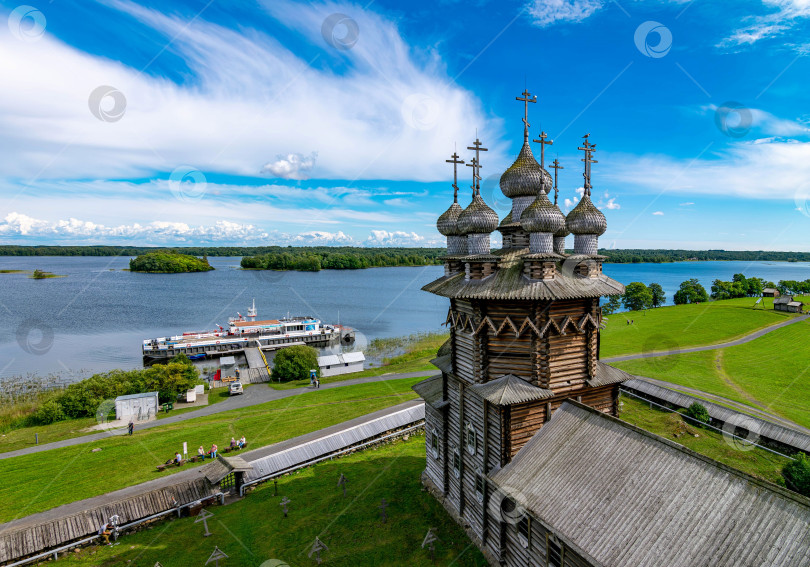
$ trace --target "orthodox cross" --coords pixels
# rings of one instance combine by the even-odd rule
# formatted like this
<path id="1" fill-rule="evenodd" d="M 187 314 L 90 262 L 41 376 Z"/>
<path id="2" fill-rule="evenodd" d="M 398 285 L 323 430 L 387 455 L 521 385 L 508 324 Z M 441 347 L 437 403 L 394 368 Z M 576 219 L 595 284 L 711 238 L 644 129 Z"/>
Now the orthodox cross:
<path id="1" fill-rule="evenodd" d="M 488 151 L 488 149 L 483 147 L 482 148 L 482 144 L 478 138 L 476 132 L 476 139 L 472 147 L 467 147 L 468 150 L 475 150 L 475 157 L 474 161 L 475 165 L 473 165 L 474 179 L 480 180 L 481 178 L 479 173 L 482 166 L 480 164 L 480 151 Z M 480 183 L 476 183 L 475 186 L 476 193 L 480 193 Z"/>
<path id="2" fill-rule="evenodd" d="M 591 163 L 599 163 L 591 157 L 597 146 L 594 144 L 590 144 L 588 139 L 590 135 L 589 133 L 582 137 L 584 138 L 583 146 L 577 148 L 580 150 L 584 150 L 585 156 L 581 161 L 585 162 L 585 167 L 583 175 L 585 183 L 584 184 L 584 194 L 590 196 L 591 194 Z"/>
<path id="3" fill-rule="evenodd" d="M 558 169 L 564 169 L 564 167 L 560 165 L 558 159 L 555 159 L 550 168 L 553 168 L 555 170 L 554 179 L 554 203 L 556 206 L 558 199 Z"/>
<path id="4" fill-rule="evenodd" d="M 454 203 L 457 203 L 458 190 L 457 181 L 457 164 L 465 164 L 464 160 L 460 160 L 458 155 L 455 151 L 450 160 L 446 160 L 447 163 L 454 163 L 454 181 L 453 185 L 454 191 Z"/>
<path id="5" fill-rule="evenodd" d="M 280 502 L 280 506 L 282 506 L 284 515 L 284 518 L 287 518 L 288 508 L 288 504 L 292 503 L 291 502 L 285 495 Z"/>
<path id="6" fill-rule="evenodd" d="M 428 547 L 431 555 L 431 559 L 435 564 L 435 542 L 439 540 L 433 532 L 434 528 L 430 528 L 425 537 L 422 544 L 422 548 Z"/>
<path id="7" fill-rule="evenodd" d="M 342 472 L 337 483 L 338 487 L 342 487 L 343 491 L 343 495 L 345 498 L 346 494 L 346 487 L 347 481 L 344 475 L 343 476 Z"/>
<path id="8" fill-rule="evenodd" d="M 528 122 L 528 103 L 536 103 L 537 99 L 536 95 L 532 96 L 525 88 L 522 97 L 516 97 L 517 101 L 524 101 L 524 116 L 523 120 L 524 124 L 524 139 L 528 142 L 528 129 L 530 125 Z"/>
<path id="9" fill-rule="evenodd" d="M 206 537 L 212 535 L 209 531 L 207 524 L 207 519 L 214 516 L 214 514 L 205 509 L 202 509 L 194 523 L 198 523 L 202 522 L 204 525 L 205 532 L 203 535 Z"/>
<path id="10" fill-rule="evenodd" d="M 380 514 L 382 523 L 386 523 L 387 518 L 386 509 L 388 505 L 387 501 L 383 498 L 382 497 L 381 504 L 377 507 L 381 510 Z"/>
<path id="11" fill-rule="evenodd" d="M 213 562 L 215 563 L 215 567 L 218 567 L 218 561 L 221 559 L 227 559 L 228 557 L 223 551 L 219 550 L 216 545 L 215 548 L 208 560 L 207 560 L 205 566 Z"/>
<path id="12" fill-rule="evenodd" d="M 533 140 L 533 142 L 541 144 L 541 168 L 544 168 L 544 151 L 545 145 L 553 145 L 553 141 L 548 139 L 548 134 L 542 131 L 538 139 Z"/>
<path id="13" fill-rule="evenodd" d="M 321 564 L 321 551 L 327 551 L 330 549 L 316 536 L 315 540 L 308 555 L 311 558 L 314 553 L 317 564 Z"/>
<path id="14" fill-rule="evenodd" d="M 477 185 L 477 181 L 481 179 L 481 178 L 478 174 L 479 167 L 476 158 L 472 158 L 469 163 L 465 165 L 473 168 L 473 176 L 472 189 L 473 199 L 477 193 L 476 189 Z"/>

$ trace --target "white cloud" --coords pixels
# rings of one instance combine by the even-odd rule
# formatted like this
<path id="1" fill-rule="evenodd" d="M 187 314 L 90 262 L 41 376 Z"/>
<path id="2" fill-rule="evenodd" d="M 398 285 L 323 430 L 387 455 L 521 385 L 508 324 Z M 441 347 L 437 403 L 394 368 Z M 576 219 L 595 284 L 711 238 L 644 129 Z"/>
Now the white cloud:
<path id="1" fill-rule="evenodd" d="M 810 194 L 810 143 L 793 140 L 761 140 L 757 142 L 735 142 L 726 150 L 716 153 L 712 158 L 694 159 L 677 159 L 667 156 L 653 155 L 639 156 L 615 156 L 605 159 L 603 175 L 613 181 L 637 186 L 646 193 L 695 194 L 717 195 L 757 199 L 795 199 L 798 194 Z"/>
<path id="2" fill-rule="evenodd" d="M 193 20 L 142 7 L 125 0 L 111 1 L 108 5 L 137 21 L 131 37 L 155 37 L 155 51 L 166 44 L 172 56 L 182 60 L 186 69 L 182 84 L 73 48 L 46 32 L 37 43 L 16 41 L 5 25 L 0 30 L 0 73 L 4 83 L 0 99 L 0 171 L 9 178 L 77 179 L 146 176 L 187 164 L 212 172 L 256 176 L 271 155 L 285 156 L 291 177 L 302 176 L 288 156 L 318 154 L 317 176 L 332 179 L 402 179 L 432 181 L 447 178 L 446 164 L 435 157 L 451 152 L 454 140 L 463 143 L 474 135 L 471 124 L 479 125 L 481 138 L 488 143 L 490 164 L 503 159 L 504 142 L 492 138 L 500 129 L 500 120 L 489 117 L 473 93 L 458 86 L 448 76 L 440 55 L 407 45 L 393 21 L 354 5 L 330 3 L 302 4 L 280 0 L 267 3 L 267 8 L 290 36 L 312 34 L 312 46 L 301 56 L 284 46 L 301 43 L 287 40 L 283 46 L 273 35 L 243 26 L 233 30 L 205 21 L 205 15 Z M 319 36 L 323 19 L 331 12 L 345 12 L 356 20 L 362 35 L 352 50 L 336 51 Z M 102 122 L 88 110 L 88 95 L 101 84 L 113 86 L 126 96 L 126 112 L 117 122 Z M 401 116 L 401 107 L 413 93 L 422 93 L 441 106 L 431 130 L 410 127 Z M 314 53 L 321 57 L 317 65 L 308 65 Z"/>
<path id="3" fill-rule="evenodd" d="M 422 242 L 426 239 L 414 232 L 395 231 L 391 232 L 384 230 L 372 230 L 365 242 L 367 246 L 413 246 Z"/>
<path id="4" fill-rule="evenodd" d="M 717 47 L 726 48 L 732 48 L 752 45 L 762 40 L 777 37 L 792 29 L 799 21 L 810 16 L 810 2 L 806 0 L 762 0 L 764 7 L 774 10 L 766 15 L 748 17 L 744 19 L 750 23 L 734 31 L 731 35 L 720 42 Z M 806 44 L 793 47 L 800 52 L 807 48 Z"/>
<path id="5" fill-rule="evenodd" d="M 540 27 L 546 27 L 558 23 L 577 23 L 586 19 L 604 6 L 603 0 L 532 0 L 528 6 L 528 11 L 533 23 Z"/>
<path id="6" fill-rule="evenodd" d="M 309 178 L 309 173 L 315 165 L 317 158 L 317 153 L 313 152 L 310 156 L 294 153 L 283 156 L 278 156 L 276 161 L 265 164 L 262 169 L 262 173 L 268 173 L 278 178 L 298 180 L 304 180 Z"/>
<path id="7" fill-rule="evenodd" d="M 299 234 L 291 238 L 291 241 L 305 245 L 350 245 L 354 243 L 354 239 L 340 231 L 334 233 L 323 231 L 311 231 Z"/>
<path id="8" fill-rule="evenodd" d="M 616 210 L 621 208 L 620 204 L 619 204 L 615 202 L 615 198 L 612 198 L 608 200 L 608 201 L 604 206 L 604 208 L 611 210 Z"/>
<path id="9" fill-rule="evenodd" d="M 652 215 L 657 216 L 662 216 L 665 214 L 661 211 L 656 211 L 652 213 Z"/>
<path id="10" fill-rule="evenodd" d="M 724 120 L 729 121 L 728 127 L 733 128 L 757 128 L 763 135 L 775 137 L 804 136 L 810 135 L 810 127 L 806 124 L 795 120 L 783 119 L 761 109 L 753 108 L 727 108 Z M 700 109 L 705 113 L 716 113 L 719 108 L 715 105 L 706 105 Z"/>
<path id="11" fill-rule="evenodd" d="M 680 203 L 679 206 L 685 207 L 687 206 L 691 206 L 695 204 L 694 202 L 683 202 L 685 203 Z"/>

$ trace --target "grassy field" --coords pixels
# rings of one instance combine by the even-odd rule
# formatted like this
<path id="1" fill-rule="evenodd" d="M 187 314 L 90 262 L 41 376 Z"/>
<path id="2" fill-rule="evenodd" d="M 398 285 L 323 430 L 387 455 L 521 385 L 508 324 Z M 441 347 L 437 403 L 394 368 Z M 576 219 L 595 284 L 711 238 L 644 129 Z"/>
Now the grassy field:
<path id="1" fill-rule="evenodd" d="M 276 401 L 136 432 L 133 436 L 113 436 L 97 442 L 46 451 L 0 461 L 0 475 L 25 481 L 3 483 L 0 487 L 0 523 L 70 502 L 98 495 L 175 472 L 175 467 L 163 473 L 156 472 L 155 467 L 173 456 L 175 451 L 182 451 L 182 442 L 188 442 L 189 452 L 193 454 L 200 444 L 209 449 L 213 442 L 224 448 L 232 437 L 245 435 L 252 449 L 267 445 L 348 420 L 417 397 L 410 387 L 420 379 L 416 378 L 358 385 L 339 389 L 312 391 Z M 200 466 L 198 462 L 185 467 Z M 95 448 L 102 448 L 99 452 L 91 452 Z"/>
<path id="2" fill-rule="evenodd" d="M 763 298 L 763 306 L 752 309 L 756 298 L 743 298 L 698 304 L 662 307 L 640 312 L 617 313 L 606 317 L 606 326 L 601 335 L 601 357 L 606 358 L 618 355 L 657 351 L 675 351 L 682 348 L 720 343 L 736 339 L 762 328 L 784 321 L 794 315 L 772 310 L 772 298 Z M 627 320 L 632 320 L 634 324 L 628 325 Z"/>
<path id="3" fill-rule="evenodd" d="M 810 427 L 810 407 L 806 404 L 810 396 L 810 321 L 804 321 L 776 330 L 752 342 L 719 350 L 675 355 L 650 359 L 643 359 L 614 363 L 618 367 L 632 373 L 699 389 L 769 411 L 805 427 Z"/>
<path id="4" fill-rule="evenodd" d="M 167 521 L 144 531 L 120 539 L 117 545 L 87 548 L 58 561 L 66 565 L 152 567 L 157 561 L 166 566 L 204 564 L 216 545 L 230 557 L 222 565 L 258 566 L 271 559 L 277 559 L 292 567 L 315 565 L 315 559 L 306 557 L 317 535 L 330 549 L 321 556 L 327 566 L 367 566 L 390 565 L 433 566 L 421 543 L 429 528 L 434 528 L 439 540 L 436 545 L 436 565 L 486 566 L 485 559 L 432 496 L 421 490 L 420 475 L 425 463 L 424 437 L 419 435 L 375 450 L 368 450 L 312 467 L 279 479 L 277 497 L 271 484 L 262 485 L 242 500 L 223 507 L 215 506 L 209 509 L 215 515 L 208 522 L 212 537 L 202 538 L 203 527 L 191 518 Z M 348 479 L 347 498 L 343 497 L 336 483 L 341 473 Z M 284 519 L 279 502 L 284 495 L 291 501 L 288 518 Z M 388 503 L 386 524 L 381 523 L 379 505 L 383 497 Z"/>
<path id="5" fill-rule="evenodd" d="M 71 438 L 99 433 L 99 431 L 88 429 L 98 424 L 96 418 L 81 418 L 62 421 L 47 425 L 29 426 L 9 430 L 0 435 L 0 453 L 36 446 L 36 435 L 38 435 L 39 444 L 49 443 Z M 227 388 L 219 388 L 209 393 L 209 405 L 223 401 L 229 397 Z M 160 412 L 157 416 L 158 420 L 197 410 L 201 407 L 191 407 L 193 408 L 177 409 L 166 413 Z M 246 388 L 252 385 L 245 385 Z"/>
<path id="6" fill-rule="evenodd" d="M 656 409 L 651 409 L 649 405 L 629 396 L 622 395 L 620 416 L 623 420 L 682 445 L 694 451 L 754 476 L 776 483 L 781 477 L 781 468 L 791 460 L 758 448 L 743 451 L 726 442 L 721 434 L 711 430 L 697 427 L 686 422 L 679 414 Z"/>
<path id="7" fill-rule="evenodd" d="M 321 383 L 324 384 L 371 376 L 402 373 L 423 372 L 427 375 L 431 373 L 438 373 L 437 368 L 428 362 L 435 357 L 439 347 L 449 338 L 449 334 L 431 334 L 423 337 L 407 346 L 404 353 L 383 361 L 383 365 L 375 367 L 359 372 L 336 376 L 322 378 Z M 278 383 L 271 383 L 270 386 L 275 389 L 284 390 L 305 386 L 309 386 L 309 379 Z"/>

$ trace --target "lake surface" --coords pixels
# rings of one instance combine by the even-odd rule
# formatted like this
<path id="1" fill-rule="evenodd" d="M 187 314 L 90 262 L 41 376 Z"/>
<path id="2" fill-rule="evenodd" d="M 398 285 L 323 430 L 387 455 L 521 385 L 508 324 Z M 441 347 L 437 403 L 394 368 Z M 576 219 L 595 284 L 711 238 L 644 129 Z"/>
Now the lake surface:
<path id="1" fill-rule="evenodd" d="M 191 274 L 144 274 L 127 272 L 129 257 L 0 257 L 0 269 L 44 270 L 69 277 L 43 280 L 30 280 L 26 274 L 0 274 L 0 378 L 35 374 L 85 375 L 89 372 L 142 366 L 140 345 L 143 339 L 226 325 L 229 316 L 245 312 L 255 297 L 259 318 L 276 318 L 286 314 L 315 316 L 327 323 L 340 323 L 357 329 L 360 340 L 396 336 L 441 329 L 448 307 L 447 300 L 419 290 L 422 286 L 443 274 L 442 266 L 379 268 L 352 271 L 290 272 L 244 271 L 239 268 L 239 258 L 210 258 L 215 271 Z M 669 304 L 681 281 L 695 277 L 708 289 L 714 279 L 730 280 L 735 272 L 776 282 L 781 279 L 810 279 L 810 263 L 748 262 L 686 262 L 662 264 L 605 264 L 604 272 L 624 284 L 636 281 L 662 284 Z"/>

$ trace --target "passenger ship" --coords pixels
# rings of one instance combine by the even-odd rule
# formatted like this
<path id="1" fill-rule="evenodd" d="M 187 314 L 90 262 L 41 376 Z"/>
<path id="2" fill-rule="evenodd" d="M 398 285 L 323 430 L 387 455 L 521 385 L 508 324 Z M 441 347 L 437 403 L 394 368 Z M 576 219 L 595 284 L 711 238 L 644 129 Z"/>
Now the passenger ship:
<path id="1" fill-rule="evenodd" d="M 245 317 L 238 312 L 236 317 L 229 318 L 227 329 L 218 324 L 216 330 L 191 332 L 186 332 L 181 335 L 143 340 L 142 348 L 144 363 L 147 364 L 169 359 L 179 354 L 184 354 L 193 360 L 217 356 L 232 355 L 247 348 L 258 347 L 264 350 L 272 350 L 298 344 L 305 344 L 313 346 L 328 346 L 342 339 L 346 342 L 351 342 L 354 338 L 352 330 L 336 325 L 328 325 L 313 317 L 292 317 L 288 315 L 279 319 L 256 321 L 257 313 L 254 300 Z"/>

